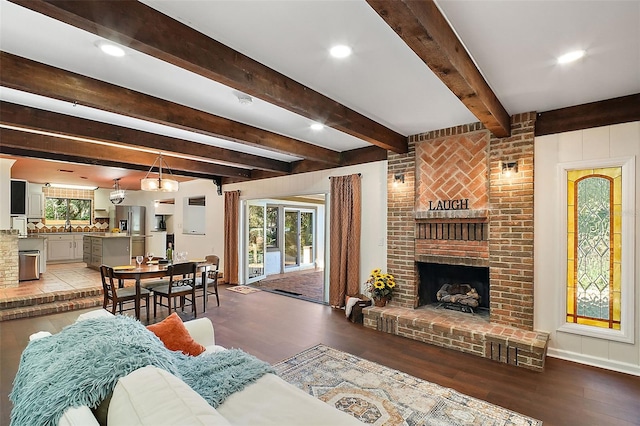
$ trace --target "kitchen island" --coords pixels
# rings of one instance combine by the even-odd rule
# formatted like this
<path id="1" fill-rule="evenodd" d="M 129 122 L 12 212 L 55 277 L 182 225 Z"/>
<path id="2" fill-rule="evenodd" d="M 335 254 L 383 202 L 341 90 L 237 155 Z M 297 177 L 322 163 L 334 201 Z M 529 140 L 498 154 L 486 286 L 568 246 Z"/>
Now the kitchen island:
<path id="1" fill-rule="evenodd" d="M 83 260 L 90 268 L 98 270 L 102 264 L 113 266 L 128 265 L 131 263 L 131 238 L 129 235 L 117 233 L 107 233 L 100 235 L 83 236 Z"/>

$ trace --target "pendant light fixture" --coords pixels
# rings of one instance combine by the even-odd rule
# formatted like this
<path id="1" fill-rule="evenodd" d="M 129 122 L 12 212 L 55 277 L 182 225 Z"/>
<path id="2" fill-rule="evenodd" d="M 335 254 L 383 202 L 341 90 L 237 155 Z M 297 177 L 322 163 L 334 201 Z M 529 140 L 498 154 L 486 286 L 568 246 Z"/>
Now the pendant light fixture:
<path id="1" fill-rule="evenodd" d="M 116 205 L 122 203 L 125 197 L 125 191 L 119 187 L 119 177 L 118 179 L 114 179 L 114 189 L 115 190 L 110 193 L 110 199 L 111 203 Z"/>
<path id="2" fill-rule="evenodd" d="M 171 179 L 163 178 L 163 162 L 171 177 L 173 177 L 170 169 L 164 160 L 163 160 L 161 152 L 152 165 L 145 178 L 141 180 L 141 190 L 145 191 L 168 192 L 177 192 L 179 188 L 179 184 L 177 180 Z M 150 178 L 149 176 L 152 172 L 157 163 L 158 165 L 158 178 Z"/>

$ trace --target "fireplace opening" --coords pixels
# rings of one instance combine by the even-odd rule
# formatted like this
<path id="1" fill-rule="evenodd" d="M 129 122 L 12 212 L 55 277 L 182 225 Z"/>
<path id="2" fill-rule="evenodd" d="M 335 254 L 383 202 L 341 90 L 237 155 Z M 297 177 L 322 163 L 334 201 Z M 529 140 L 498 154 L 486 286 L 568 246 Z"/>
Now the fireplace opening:
<path id="1" fill-rule="evenodd" d="M 458 265 L 418 262 L 419 285 L 418 289 L 419 301 L 419 306 L 428 305 L 439 305 L 467 312 L 489 312 L 489 268 Z"/>

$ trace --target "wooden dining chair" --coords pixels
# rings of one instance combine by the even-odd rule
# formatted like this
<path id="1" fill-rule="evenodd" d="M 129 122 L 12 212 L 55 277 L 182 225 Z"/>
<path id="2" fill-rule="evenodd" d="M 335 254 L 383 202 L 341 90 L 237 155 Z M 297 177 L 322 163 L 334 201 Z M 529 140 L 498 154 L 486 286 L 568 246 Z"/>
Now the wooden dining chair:
<path id="1" fill-rule="evenodd" d="M 173 310 L 178 310 L 175 301 L 176 296 L 180 298 L 180 304 L 182 311 L 184 311 L 185 301 L 188 300 L 191 304 L 194 317 L 197 317 L 195 298 L 195 280 L 197 272 L 197 262 L 187 262 L 183 263 L 173 264 L 168 267 L 167 272 L 169 276 L 169 281 L 167 285 L 158 286 L 153 288 L 154 310 L 154 317 L 156 317 L 157 305 L 163 306 L 168 308 L 170 315 Z M 162 303 L 162 298 L 167 298 L 167 305 Z M 190 299 L 186 298 L 190 295 Z"/>
<path id="2" fill-rule="evenodd" d="M 216 295 L 217 306 L 220 306 L 218 291 L 218 284 L 219 264 L 220 260 L 217 255 L 209 255 L 205 257 L 207 263 L 212 264 L 211 269 L 207 272 L 206 277 L 207 288 L 205 292 L 205 289 L 201 274 L 199 274 L 196 279 L 196 290 L 202 289 L 202 294 L 195 297 L 203 297 L 203 312 L 205 312 L 208 301 L 208 295 Z"/>
<path id="3" fill-rule="evenodd" d="M 119 288 L 114 279 L 113 268 L 106 265 L 101 265 L 100 269 L 104 295 L 103 300 L 103 309 L 107 309 L 108 302 L 111 301 L 111 313 L 116 314 L 116 308 L 119 307 L 119 312 L 121 315 L 123 311 L 135 309 L 135 305 L 137 298 L 136 289 L 131 287 Z M 145 306 L 147 317 L 147 324 L 149 321 L 149 313 L 150 309 L 149 302 L 150 291 L 144 288 L 140 288 L 140 299 L 145 299 Z M 123 304 L 134 302 L 133 307 L 125 309 L 123 309 Z"/>

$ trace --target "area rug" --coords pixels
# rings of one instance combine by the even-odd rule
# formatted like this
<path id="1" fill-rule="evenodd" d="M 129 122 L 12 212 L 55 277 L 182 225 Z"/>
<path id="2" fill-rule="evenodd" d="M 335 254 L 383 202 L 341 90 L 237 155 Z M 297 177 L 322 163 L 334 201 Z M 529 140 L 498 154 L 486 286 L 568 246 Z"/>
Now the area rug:
<path id="1" fill-rule="evenodd" d="M 323 345 L 317 345 L 275 365 L 275 370 L 280 377 L 315 397 L 352 415 L 365 423 L 375 425 L 474 425 L 491 426 L 514 425 L 543 425 L 540 421 L 460 393 L 452 389 L 443 387 Z"/>
<path id="2" fill-rule="evenodd" d="M 244 286 L 236 286 L 226 287 L 227 290 L 243 294 L 248 294 L 260 291 L 262 290 L 242 285 Z"/>

